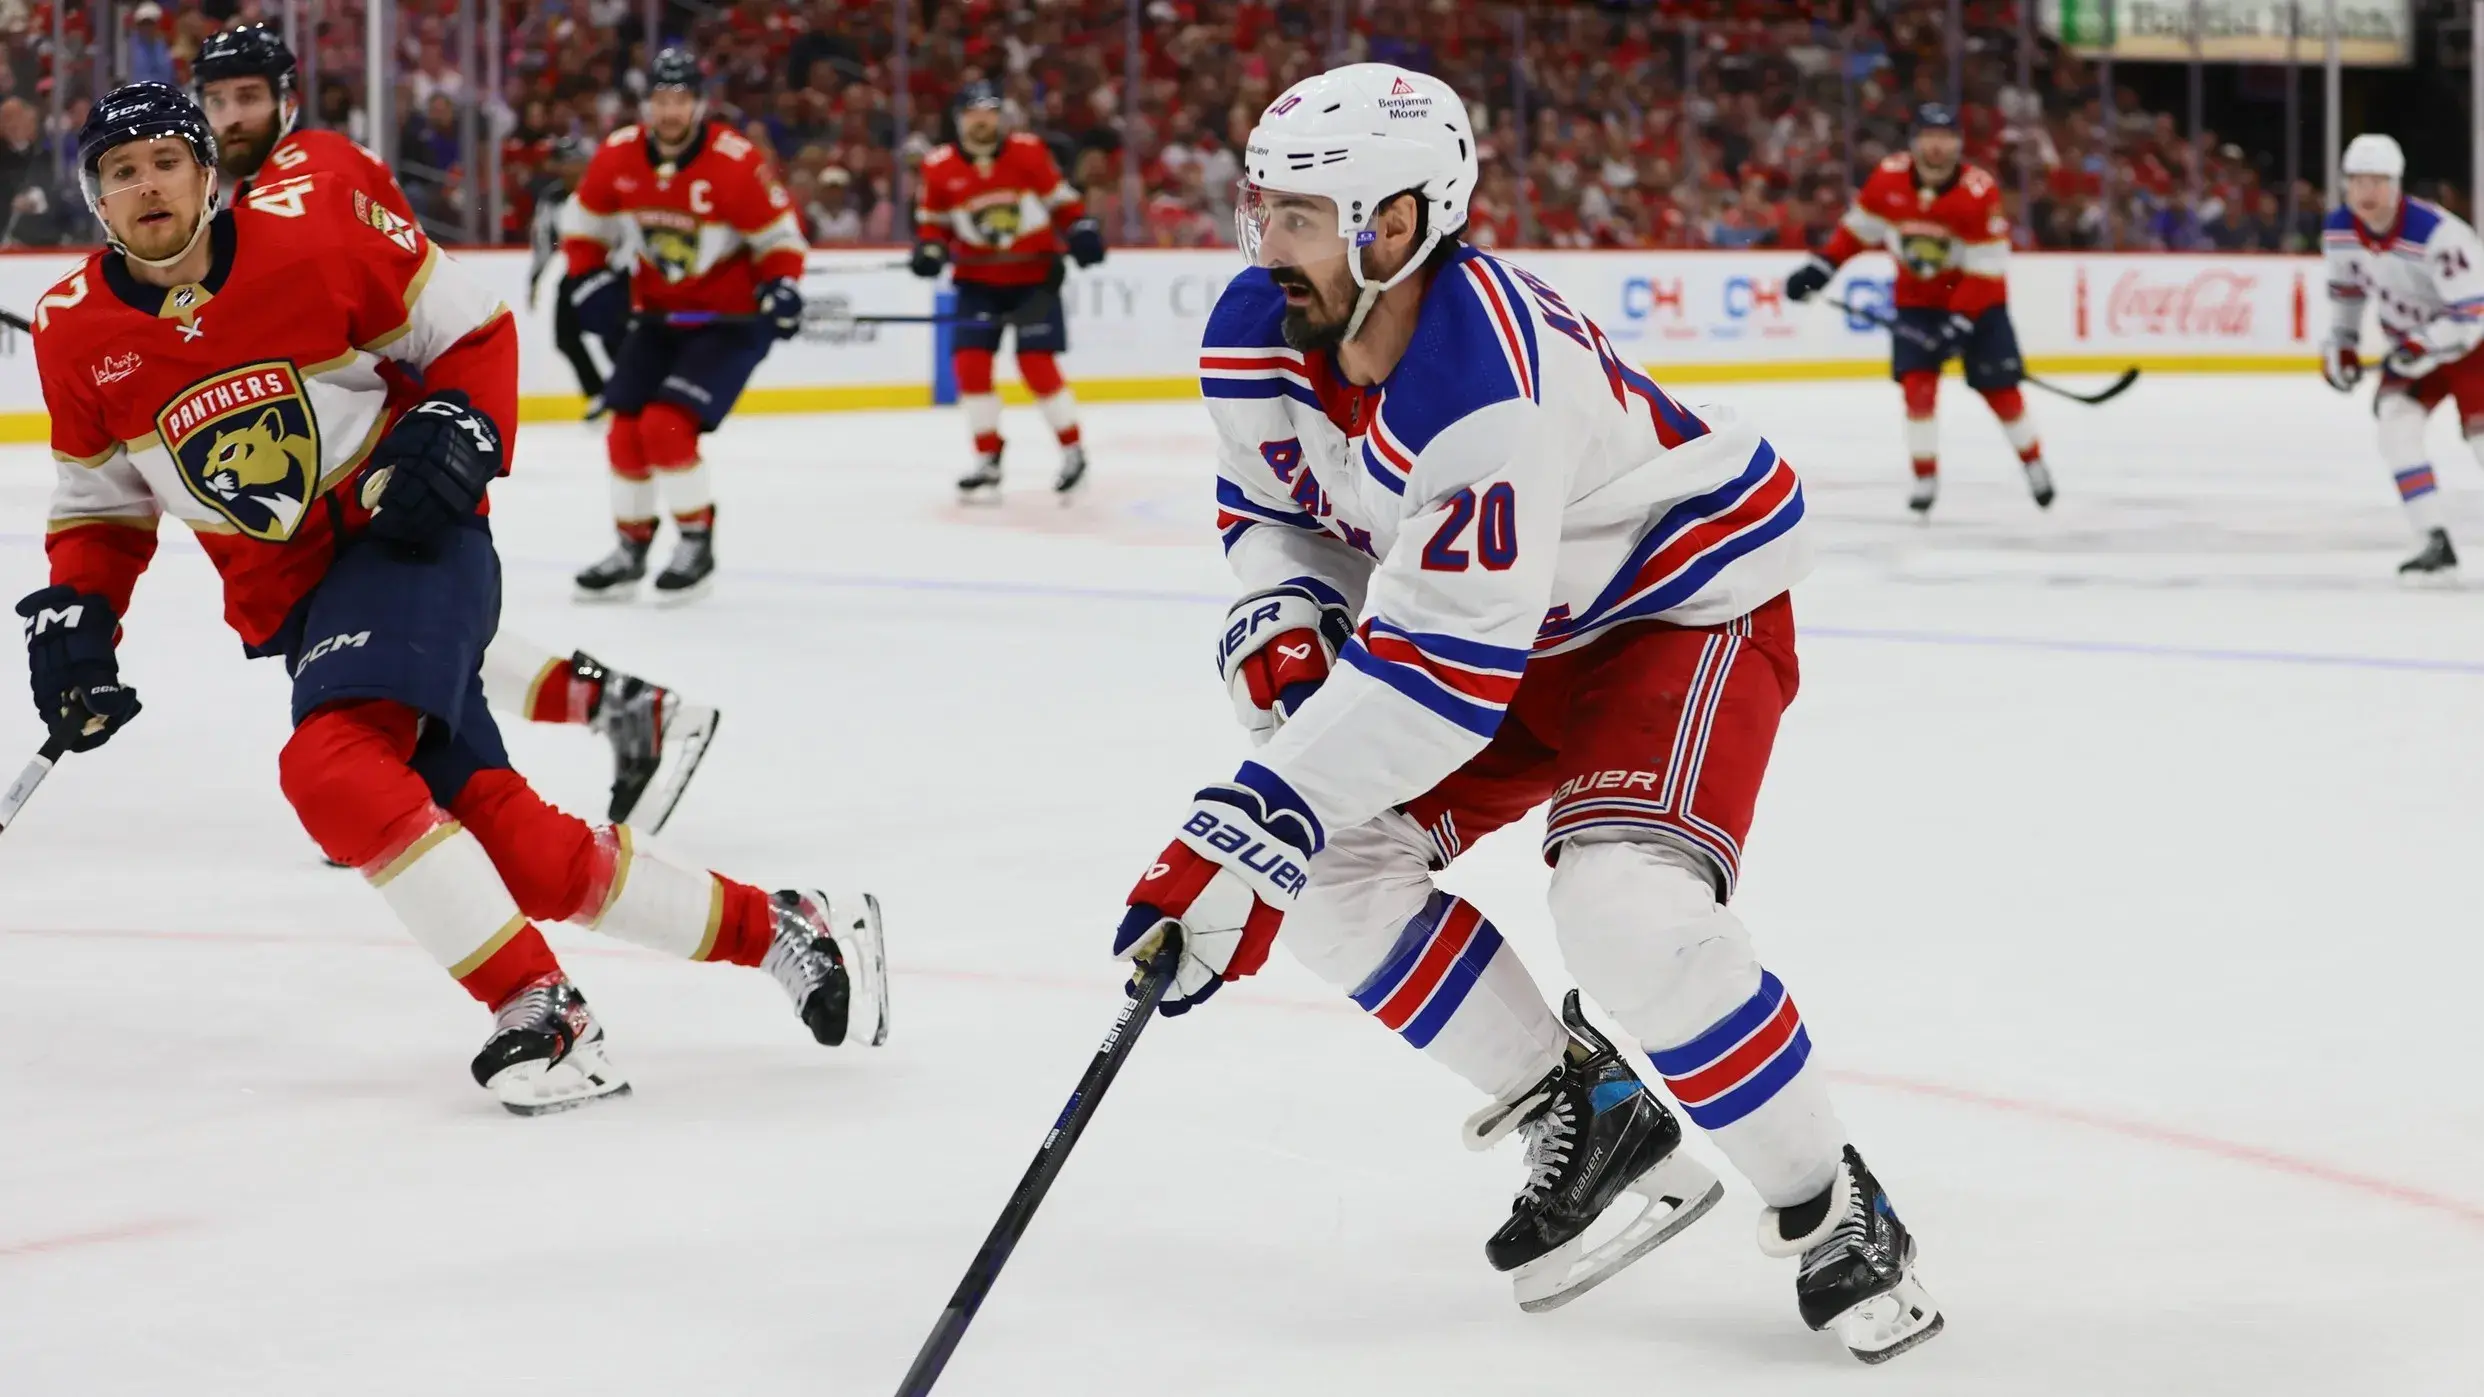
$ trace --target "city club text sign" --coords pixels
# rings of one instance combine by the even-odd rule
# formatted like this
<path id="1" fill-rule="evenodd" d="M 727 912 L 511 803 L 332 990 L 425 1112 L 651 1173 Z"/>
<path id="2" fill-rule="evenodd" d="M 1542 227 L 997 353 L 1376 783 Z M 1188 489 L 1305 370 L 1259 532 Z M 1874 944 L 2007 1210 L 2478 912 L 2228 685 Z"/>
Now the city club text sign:
<path id="1" fill-rule="evenodd" d="M 2043 28 L 2078 54 L 2134 61 L 2202 61 L 2318 65 L 2324 62 L 2328 0 L 2068 0 L 2043 0 L 2038 12 Z M 2337 0 L 2335 7 L 2342 64 L 2361 67 L 2405 66 L 2412 62 L 2413 24 L 2410 0 Z"/>

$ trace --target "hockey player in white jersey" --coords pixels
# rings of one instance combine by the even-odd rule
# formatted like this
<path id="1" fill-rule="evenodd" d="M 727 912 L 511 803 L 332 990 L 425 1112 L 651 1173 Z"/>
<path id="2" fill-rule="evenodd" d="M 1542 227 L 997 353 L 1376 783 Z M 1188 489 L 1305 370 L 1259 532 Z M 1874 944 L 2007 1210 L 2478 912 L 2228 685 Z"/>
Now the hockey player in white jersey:
<path id="1" fill-rule="evenodd" d="M 1178 926 L 1183 954 L 1165 1012 L 1181 1014 L 1261 964 L 1277 939 L 1376 1018 L 1490 1098 L 1465 1135 L 1479 1149 L 1514 1131 L 1526 1139 L 1527 1178 L 1485 1251 L 1530 1311 L 1560 1305 L 1685 1228 L 1722 1195 L 1715 1177 L 1678 1147 L 1682 1127 L 1569 997 L 1558 1015 L 1488 918 L 1432 880 L 1469 842 L 1549 801 L 1550 909 L 1570 970 L 1644 1048 L 1675 1099 L 1763 1196 L 1762 1250 L 1796 1259 L 1799 1313 L 1875 1363 L 1937 1333 L 1941 1316 L 1913 1275 L 1914 1243 L 1834 1114 L 1796 1006 L 1726 904 L 1778 720 L 1798 681 L 1788 589 L 1807 569 L 1800 481 L 1763 438 L 1725 413 L 1687 411 L 1626 361 L 1548 285 L 1459 241 L 1478 167 L 1464 102 L 1437 78 L 1364 63 L 1305 80 L 1277 98 L 1250 135 L 1236 228 L 1250 262 L 1211 313 L 1201 379 L 1219 435 L 1219 528 L 1244 589 L 1220 637 L 1220 667 L 1258 754 L 1201 791 L 1131 895 L 1115 952 L 1144 957 Z M 1619 1235 L 1586 1248 L 1586 1229 L 1627 1191 L 1638 1199 Z"/>
<path id="2" fill-rule="evenodd" d="M 2404 154 L 2387 135 L 2363 134 L 2349 143 L 2341 161 L 2347 204 L 2327 215 L 2323 236 L 2333 333 L 2324 353 L 2323 377 L 2340 392 L 2352 390 L 2364 371 L 2357 352 L 2367 305 L 2377 301 L 2380 327 L 2390 343 L 2374 403 L 2379 445 L 2419 541 L 2419 551 L 2400 566 L 2400 575 L 2416 579 L 2453 576 L 2457 563 L 2424 441 L 2426 419 L 2443 400 L 2455 401 L 2468 448 L 2484 463 L 2484 246 L 2472 226 L 2433 203 L 2403 195 Z"/>

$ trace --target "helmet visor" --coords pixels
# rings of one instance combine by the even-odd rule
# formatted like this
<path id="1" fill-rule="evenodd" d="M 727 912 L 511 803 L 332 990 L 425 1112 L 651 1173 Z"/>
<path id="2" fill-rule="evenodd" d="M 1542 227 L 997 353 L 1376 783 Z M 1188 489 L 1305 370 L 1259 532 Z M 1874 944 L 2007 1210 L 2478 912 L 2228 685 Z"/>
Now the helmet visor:
<path id="1" fill-rule="evenodd" d="M 1251 265 L 1268 269 L 1293 268 L 1314 273 L 1346 259 L 1350 242 L 1341 229 L 1336 203 L 1326 196 L 1268 189 L 1246 180 L 1239 184 L 1235 216 L 1237 245 Z M 1367 241 L 1368 232 L 1356 235 Z"/>

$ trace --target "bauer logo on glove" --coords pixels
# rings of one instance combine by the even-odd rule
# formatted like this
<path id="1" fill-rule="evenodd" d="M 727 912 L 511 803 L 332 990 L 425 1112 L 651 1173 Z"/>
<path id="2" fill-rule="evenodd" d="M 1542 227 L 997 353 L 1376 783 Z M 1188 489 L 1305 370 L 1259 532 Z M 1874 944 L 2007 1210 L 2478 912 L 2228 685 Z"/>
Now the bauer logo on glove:
<path id="1" fill-rule="evenodd" d="M 1254 764 L 1245 764 L 1234 783 L 1200 790 L 1176 835 L 1133 889 L 1113 946 L 1116 957 L 1143 961 L 1151 955 L 1168 924 L 1182 929 L 1181 953 L 1173 984 L 1161 1002 L 1162 1012 L 1176 1016 L 1206 999 L 1224 982 L 1252 974 L 1263 966 L 1283 918 L 1307 887 L 1307 867 L 1320 842 L 1316 824 L 1283 781 Z"/>

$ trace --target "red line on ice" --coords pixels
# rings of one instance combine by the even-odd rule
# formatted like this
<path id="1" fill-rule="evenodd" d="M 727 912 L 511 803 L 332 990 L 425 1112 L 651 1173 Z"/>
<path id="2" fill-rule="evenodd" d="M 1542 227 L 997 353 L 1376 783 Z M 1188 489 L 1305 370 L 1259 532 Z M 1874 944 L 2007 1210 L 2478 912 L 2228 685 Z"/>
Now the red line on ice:
<path id="1" fill-rule="evenodd" d="M 16 1257 L 54 1254 L 94 1245 L 153 1237 L 186 1229 L 194 1224 L 182 1219 L 152 1219 L 110 1227 L 14 1242 L 0 1241 L 0 1260 Z"/>

